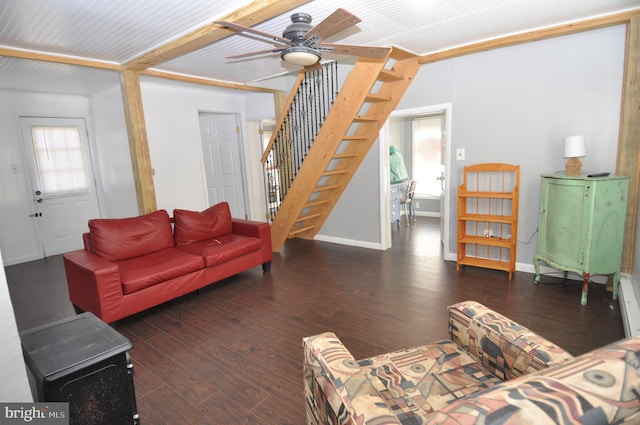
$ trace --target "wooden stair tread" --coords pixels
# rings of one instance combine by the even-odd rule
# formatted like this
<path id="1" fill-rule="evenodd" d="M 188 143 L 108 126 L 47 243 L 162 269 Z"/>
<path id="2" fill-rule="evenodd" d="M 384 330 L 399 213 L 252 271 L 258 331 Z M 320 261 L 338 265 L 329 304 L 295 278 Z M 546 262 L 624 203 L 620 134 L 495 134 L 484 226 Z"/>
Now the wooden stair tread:
<path id="1" fill-rule="evenodd" d="M 314 192 L 318 192 L 334 190 L 339 188 L 341 186 L 339 185 L 327 185 L 325 186 L 317 186 L 314 190 Z"/>
<path id="2" fill-rule="evenodd" d="M 296 221 L 299 222 L 301 222 L 311 220 L 322 216 L 322 214 L 318 213 L 313 213 L 315 214 L 310 214 L 302 216 L 299 216 Z"/>
<path id="3" fill-rule="evenodd" d="M 375 122 L 379 121 L 379 118 L 377 117 L 373 117 L 361 115 L 357 115 L 353 120 L 355 122 Z"/>
<path id="4" fill-rule="evenodd" d="M 317 206 L 324 205 L 329 203 L 329 200 L 323 199 L 321 200 L 317 200 L 308 202 L 304 204 L 303 209 L 312 208 Z"/>
<path id="5" fill-rule="evenodd" d="M 397 73 L 392 70 L 386 69 L 384 69 L 379 72 L 378 80 L 384 82 L 390 82 L 399 81 L 403 79 L 403 76 Z"/>
<path id="6" fill-rule="evenodd" d="M 325 171 L 323 174 L 323 176 L 327 176 L 340 175 L 346 174 L 350 171 L 346 169 L 338 169 L 340 170 L 335 170 Z"/>
<path id="7" fill-rule="evenodd" d="M 290 239 L 291 238 L 294 237 L 299 234 L 302 233 L 306 232 L 310 230 L 312 230 L 316 227 L 313 225 L 309 225 L 311 226 L 307 226 L 293 229 L 288 235 Z"/>
<path id="8" fill-rule="evenodd" d="M 375 103 L 388 102 L 392 100 L 390 97 L 378 95 L 376 94 L 370 93 L 365 97 L 365 102 L 371 103 Z"/>

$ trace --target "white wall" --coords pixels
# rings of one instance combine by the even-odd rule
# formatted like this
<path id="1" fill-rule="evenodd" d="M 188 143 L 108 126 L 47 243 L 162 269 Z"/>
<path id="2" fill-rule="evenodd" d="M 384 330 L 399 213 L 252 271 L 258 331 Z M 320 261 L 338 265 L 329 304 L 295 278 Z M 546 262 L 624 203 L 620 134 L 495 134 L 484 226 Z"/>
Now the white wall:
<path id="1" fill-rule="evenodd" d="M 11 91 L 0 91 L 0 162 L 0 210 L 3 218 L 0 222 L 0 249 L 3 253 L 5 266 L 38 258 L 40 249 L 36 241 L 35 231 L 36 219 L 28 216 L 35 212 L 30 185 L 28 181 L 28 170 L 24 155 L 24 147 L 19 116 L 44 116 L 86 118 L 88 127 L 91 133 L 90 107 L 88 99 L 82 96 Z M 12 172 L 11 164 L 17 164 L 17 173 Z M 83 244 L 80 239 L 78 248 Z"/>
<path id="2" fill-rule="evenodd" d="M 99 164 L 99 170 L 102 189 L 101 193 L 104 207 L 104 216 L 110 218 L 130 217 L 138 215 L 138 208 L 129 145 L 120 87 L 116 77 L 114 83 L 111 87 L 92 94 L 89 98 L 93 117 L 96 153 Z"/>
<path id="3" fill-rule="evenodd" d="M 451 161 L 449 202 L 451 218 L 457 215 L 456 190 L 462 179 L 463 165 L 498 161 L 521 165 L 519 219 L 517 257 L 518 269 L 533 272 L 532 260 L 536 253 L 536 238 L 525 244 L 537 229 L 539 200 L 540 174 L 562 171 L 566 160 L 562 158 L 562 143 L 565 135 L 584 134 L 587 144 L 587 156 L 582 159 L 584 172 L 615 171 L 624 60 L 625 27 L 618 26 L 479 53 L 423 66 L 397 109 L 408 109 L 431 104 L 452 103 L 452 153 L 458 148 L 466 149 L 466 161 Z M 450 247 L 455 250 L 456 222 L 454 218 L 450 223 Z"/>
<path id="4" fill-rule="evenodd" d="M 205 169 L 204 171 L 198 112 L 237 114 L 241 128 L 240 138 L 242 149 L 246 149 L 246 129 L 242 123 L 246 122 L 245 97 L 234 90 L 212 89 L 200 86 L 179 86 L 150 81 L 142 81 L 141 85 L 151 161 L 154 172 L 154 181 L 158 208 L 171 212 L 175 208 L 195 210 L 202 210 L 208 207 Z M 273 118 L 273 100 L 258 102 L 254 93 L 252 102 L 270 109 Z M 260 117 L 259 108 L 253 107 L 251 115 L 254 119 Z M 264 99 L 273 99 L 272 94 L 261 94 Z"/>
<path id="5" fill-rule="evenodd" d="M 466 148 L 466 161 L 453 161 L 449 177 L 449 215 L 455 218 L 457 212 L 456 195 L 465 165 L 488 162 L 503 162 L 521 165 L 520 202 L 517 261 L 519 270 L 533 272 L 533 259 L 537 249 L 535 236 L 531 243 L 525 244 L 537 229 L 540 179 L 540 174 L 562 171 L 566 160 L 562 158 L 562 140 L 567 135 L 583 134 L 587 142 L 587 157 L 582 159 L 584 172 L 615 171 L 625 45 L 625 27 L 618 26 L 484 52 L 422 66 L 418 74 L 397 108 L 401 110 L 448 103 L 452 103 L 451 153 L 458 148 Z M 373 202 L 379 200 L 378 192 L 372 194 L 371 188 L 378 180 L 371 156 L 378 153 L 374 145 L 365 162 L 321 230 L 320 238 L 342 238 L 366 243 L 381 241 L 379 222 Z M 456 250 L 456 219 L 450 221 L 450 248 Z"/>
<path id="6" fill-rule="evenodd" d="M 2 341 L 2 348 L 0 351 L 0 383 L 0 401 L 5 402 L 29 402 L 33 401 L 31 392 L 28 381 L 20 340 L 14 315 L 13 307 L 10 298 L 4 268 L 0 272 L 0 341 Z M 0 264 L 2 261 L 2 252 L 0 252 Z"/>
<path id="7" fill-rule="evenodd" d="M 379 140 L 376 140 L 323 226 L 316 239 L 321 240 L 378 249 L 381 243 L 380 224 L 380 188 L 378 183 L 380 179 L 379 154 Z"/>

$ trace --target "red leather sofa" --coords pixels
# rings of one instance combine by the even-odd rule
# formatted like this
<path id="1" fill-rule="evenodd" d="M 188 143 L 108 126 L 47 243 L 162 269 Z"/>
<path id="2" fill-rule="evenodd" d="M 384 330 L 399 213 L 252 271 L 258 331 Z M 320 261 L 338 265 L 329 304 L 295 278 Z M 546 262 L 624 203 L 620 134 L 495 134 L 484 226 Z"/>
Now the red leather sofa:
<path id="1" fill-rule="evenodd" d="M 76 311 L 90 311 L 107 323 L 111 323 L 204 287 L 260 264 L 265 272 L 270 271 L 272 252 L 270 228 L 269 223 L 232 219 L 227 202 L 223 202 L 200 212 L 174 209 L 172 220 L 166 210 L 160 210 L 138 217 L 115 219 L 93 219 L 88 221 L 89 231 L 83 235 L 84 249 L 63 254 L 63 258 L 70 298 Z"/>

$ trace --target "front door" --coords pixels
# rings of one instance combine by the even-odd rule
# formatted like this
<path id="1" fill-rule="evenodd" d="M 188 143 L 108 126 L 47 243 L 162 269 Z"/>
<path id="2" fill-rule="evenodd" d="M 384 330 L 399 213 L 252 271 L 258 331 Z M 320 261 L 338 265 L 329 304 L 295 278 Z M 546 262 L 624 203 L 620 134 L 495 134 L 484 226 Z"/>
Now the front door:
<path id="1" fill-rule="evenodd" d="M 90 218 L 96 218 L 100 215 L 85 123 L 83 119 L 20 117 L 27 163 L 29 170 L 29 184 L 33 201 L 33 208 L 31 216 L 36 223 L 36 231 L 41 251 L 41 256 L 45 257 L 82 248 L 82 234 L 88 230 L 87 223 Z"/>
<path id="2" fill-rule="evenodd" d="M 242 169 L 236 118 L 233 114 L 200 113 L 199 117 L 205 169 L 206 173 L 209 206 L 224 201 L 229 203 L 231 214 L 234 218 L 246 218 L 245 195 L 243 184 Z"/>

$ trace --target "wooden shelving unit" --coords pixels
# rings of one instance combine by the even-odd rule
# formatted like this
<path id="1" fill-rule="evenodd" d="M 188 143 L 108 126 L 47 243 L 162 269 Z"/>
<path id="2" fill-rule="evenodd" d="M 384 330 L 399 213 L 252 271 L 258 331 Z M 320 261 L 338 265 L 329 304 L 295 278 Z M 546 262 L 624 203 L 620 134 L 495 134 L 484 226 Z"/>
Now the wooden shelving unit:
<path id="1" fill-rule="evenodd" d="M 457 270 L 463 265 L 488 268 L 507 271 L 510 280 L 515 269 L 518 213 L 519 178 L 519 165 L 488 163 L 464 167 L 464 182 L 458 188 Z"/>

